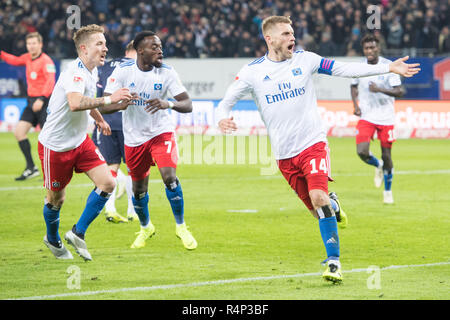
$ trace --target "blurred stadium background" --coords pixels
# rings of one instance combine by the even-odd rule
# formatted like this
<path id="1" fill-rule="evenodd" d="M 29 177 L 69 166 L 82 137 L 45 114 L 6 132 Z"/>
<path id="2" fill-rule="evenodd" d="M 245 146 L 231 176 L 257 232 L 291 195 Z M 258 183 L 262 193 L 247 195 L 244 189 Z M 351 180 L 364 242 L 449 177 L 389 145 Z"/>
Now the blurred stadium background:
<path id="1" fill-rule="evenodd" d="M 174 65 L 194 102 L 194 113 L 187 115 L 173 114 L 179 133 L 191 132 L 201 125 L 201 133 L 216 134 L 213 124 L 215 107 L 240 68 L 254 58 L 265 54 L 265 46 L 260 31 L 261 20 L 270 15 L 288 15 L 292 17 L 298 47 L 329 57 L 335 57 L 345 61 L 359 61 L 362 55 L 359 39 L 367 32 L 374 32 L 380 40 L 383 56 L 393 59 L 408 54 L 412 61 L 421 63 L 422 71 L 417 77 L 403 80 L 408 93 L 396 103 L 397 115 L 397 138 L 422 137 L 449 138 L 450 122 L 450 4 L 446 0 L 358 1 L 327 1 L 319 0 L 301 1 L 257 0 L 149 1 L 103 0 L 91 1 L 7 0 L 0 3 L 0 50 L 19 55 L 26 52 L 25 37 L 28 32 L 38 31 L 44 37 L 44 51 L 53 58 L 57 66 L 57 76 L 68 60 L 77 57 L 72 39 L 74 29 L 67 28 L 67 21 L 73 12 L 67 9 L 74 4 L 80 8 L 81 25 L 96 23 L 105 27 L 109 51 L 108 58 L 122 57 L 124 48 L 137 32 L 146 29 L 156 31 L 163 42 L 166 63 Z M 352 115 L 349 79 L 322 76 L 315 79 L 321 113 L 329 128 L 329 136 L 351 136 L 355 134 L 356 117 Z M 0 131 L 12 131 L 26 103 L 25 67 L 14 67 L 0 61 Z M 240 101 L 234 110 L 242 134 L 263 134 L 265 131 L 253 101 L 247 96 L 248 101 Z M 372 14 L 366 9 L 371 5 L 376 5 L 380 13 L 380 29 L 368 30 L 368 20 Z"/>

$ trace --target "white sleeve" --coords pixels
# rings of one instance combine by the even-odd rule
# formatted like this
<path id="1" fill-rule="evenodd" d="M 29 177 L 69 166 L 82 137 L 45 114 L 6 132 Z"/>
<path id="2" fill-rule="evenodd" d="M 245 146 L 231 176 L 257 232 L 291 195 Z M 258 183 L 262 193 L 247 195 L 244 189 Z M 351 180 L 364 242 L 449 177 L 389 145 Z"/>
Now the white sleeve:
<path id="1" fill-rule="evenodd" d="M 167 79 L 167 84 L 168 90 L 172 96 L 173 97 L 174 97 L 184 92 L 187 92 L 186 88 L 185 88 L 180 80 L 180 79 L 177 72 L 173 69 L 171 69 Z"/>
<path id="2" fill-rule="evenodd" d="M 341 62 L 326 58 L 324 58 L 312 52 L 305 52 L 308 54 L 308 58 L 311 62 L 312 68 L 312 73 L 316 72 L 320 74 L 324 74 L 343 77 L 353 78 L 369 76 L 381 74 L 389 73 L 389 64 L 384 64 L 370 65 L 366 63 L 358 63 L 354 62 L 348 63 Z"/>
<path id="3" fill-rule="evenodd" d="M 389 73 L 389 64 L 382 64 L 372 65 L 365 63 L 347 63 L 335 61 L 331 68 L 332 75 L 335 76 L 356 78 L 359 77 L 363 77 L 382 74 Z"/>
<path id="4" fill-rule="evenodd" d="M 106 86 L 104 90 L 104 93 L 108 93 L 111 94 L 122 87 L 123 87 L 123 83 L 122 85 L 121 80 L 120 74 L 121 76 L 120 67 L 116 67 L 112 73 L 108 78 L 106 84 Z"/>
<path id="5" fill-rule="evenodd" d="M 227 90 L 223 99 L 219 103 L 215 113 L 215 124 L 217 125 L 219 121 L 229 117 L 231 110 L 238 101 L 244 96 L 251 91 L 252 87 L 249 83 L 241 79 L 237 79 L 229 86 Z"/>
<path id="6" fill-rule="evenodd" d="M 352 78 L 351 83 L 351 85 L 358 85 L 359 83 L 359 79 L 357 78 Z"/>
<path id="7" fill-rule="evenodd" d="M 392 72 L 389 76 L 389 84 L 393 87 L 402 85 L 400 76 L 398 74 L 394 74 Z"/>
<path id="8" fill-rule="evenodd" d="M 80 71 L 76 70 L 75 72 L 67 72 L 67 74 L 64 74 L 65 79 L 64 80 L 64 89 L 66 94 L 71 92 L 75 92 L 79 93 L 84 94 L 85 90 L 86 82 L 85 75 Z"/>

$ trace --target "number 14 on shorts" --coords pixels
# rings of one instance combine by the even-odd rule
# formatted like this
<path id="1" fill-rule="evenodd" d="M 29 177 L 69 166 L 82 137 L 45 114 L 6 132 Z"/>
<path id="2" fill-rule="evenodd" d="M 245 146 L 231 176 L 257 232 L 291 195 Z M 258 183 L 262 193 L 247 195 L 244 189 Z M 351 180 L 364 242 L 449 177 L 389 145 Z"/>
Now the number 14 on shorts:
<path id="1" fill-rule="evenodd" d="M 311 159 L 310 163 L 311 169 L 310 174 L 314 174 L 319 172 L 319 170 L 323 172 L 324 174 L 328 174 L 328 171 L 327 162 L 325 158 L 318 158 L 320 159 L 313 158 L 315 159 Z"/>

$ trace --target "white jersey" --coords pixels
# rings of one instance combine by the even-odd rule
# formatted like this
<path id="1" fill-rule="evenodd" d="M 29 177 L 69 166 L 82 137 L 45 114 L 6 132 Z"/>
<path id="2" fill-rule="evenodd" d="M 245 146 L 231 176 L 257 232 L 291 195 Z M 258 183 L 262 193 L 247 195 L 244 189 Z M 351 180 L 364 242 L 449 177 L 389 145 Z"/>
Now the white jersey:
<path id="1" fill-rule="evenodd" d="M 38 138 L 41 144 L 51 150 L 58 152 L 62 152 L 74 149 L 81 145 L 86 138 L 88 127 L 88 119 L 90 110 L 77 111 L 75 112 L 71 111 L 68 104 L 67 93 L 76 92 L 88 97 L 95 98 L 97 89 L 96 84 L 98 80 L 97 67 L 90 71 L 87 69 L 81 60 L 78 58 L 69 63 L 66 69 L 61 73 L 55 86 L 48 104 L 46 121 Z"/>
<path id="2" fill-rule="evenodd" d="M 144 110 L 146 100 L 157 98 L 165 99 L 169 92 L 172 97 L 178 95 L 186 91 L 174 69 L 164 63 L 159 69 L 155 67 L 151 70 L 146 72 L 139 69 L 134 60 L 125 62 L 117 66 L 107 81 L 105 92 L 112 93 L 120 88 L 129 88 L 130 92 L 134 92 L 138 94 L 140 98 L 135 105 L 129 106 L 126 110 L 122 111 L 122 119 L 125 145 L 133 147 L 138 146 L 159 135 L 166 132 L 174 132 L 174 126 L 173 121 L 167 110 L 160 110 L 153 114 L 149 113 Z"/>
<path id="3" fill-rule="evenodd" d="M 351 85 L 358 85 L 358 92 L 359 106 L 361 110 L 361 119 L 379 125 L 395 125 L 395 110 L 394 108 L 395 98 L 379 92 L 370 92 L 369 87 L 371 81 L 381 88 L 390 89 L 393 87 L 401 85 L 401 79 L 399 75 L 391 73 L 383 75 L 373 76 L 357 79 L 353 79 Z M 391 61 L 380 56 L 377 64 L 389 64 Z M 367 63 L 367 59 L 365 59 L 365 63 Z"/>
<path id="4" fill-rule="evenodd" d="M 355 77 L 389 72 L 389 66 L 371 66 L 358 63 L 342 63 L 324 58 L 314 53 L 301 50 L 294 53 L 292 58 L 279 62 L 272 61 L 266 56 L 262 57 L 243 67 L 238 74 L 235 81 L 228 89 L 223 100 L 218 105 L 216 122 L 229 117 L 229 113 L 236 102 L 246 94 L 251 93 L 268 131 L 272 146 L 272 151 L 276 159 L 285 159 L 294 157 L 309 147 L 321 141 L 326 141 L 326 130 L 319 115 L 315 90 L 312 78 L 312 74 L 316 72 L 331 75 Z"/>

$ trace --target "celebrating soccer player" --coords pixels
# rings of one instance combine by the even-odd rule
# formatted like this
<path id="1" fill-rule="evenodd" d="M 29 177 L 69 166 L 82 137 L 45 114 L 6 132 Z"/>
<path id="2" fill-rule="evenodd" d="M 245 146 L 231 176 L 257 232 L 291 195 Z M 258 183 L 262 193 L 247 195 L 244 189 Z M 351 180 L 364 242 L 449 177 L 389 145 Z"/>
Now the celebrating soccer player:
<path id="1" fill-rule="evenodd" d="M 97 108 L 108 105 L 113 109 L 123 109 L 132 103 L 133 97 L 127 88 L 120 88 L 108 97 L 95 98 L 96 92 L 96 85 L 98 78 L 97 67 L 104 64 L 107 51 L 106 42 L 102 27 L 95 25 L 88 25 L 78 30 L 73 37 L 78 54 L 78 58 L 70 63 L 60 76 L 49 101 L 47 120 L 39 136 L 38 149 L 44 176 L 44 187 L 48 190 L 43 211 L 47 232 L 44 238 L 44 242 L 55 256 L 60 259 L 72 259 L 71 253 L 65 248 L 58 234 L 60 210 L 65 198 L 65 187 L 70 182 L 74 170 L 78 173 L 84 172 L 94 183 L 95 187 L 88 197 L 86 205 L 77 223 L 64 236 L 67 242 L 74 247 L 77 253 L 86 260 L 92 259 L 85 242 L 85 234 L 88 227 L 101 211 L 115 186 L 115 182 L 102 156 L 87 134 L 88 124 L 88 112 L 94 118 L 98 127 L 106 134 L 111 134 L 110 126 L 105 122 Z"/>
<path id="2" fill-rule="evenodd" d="M 352 80 L 351 89 L 351 94 L 354 106 L 354 114 L 361 117 L 357 124 L 357 134 L 356 139 L 357 149 L 357 153 L 362 160 L 370 165 L 375 166 L 375 176 L 374 181 L 377 188 L 381 186 L 384 178 L 384 203 L 391 204 L 394 202 L 391 188 L 393 176 L 393 164 L 391 156 L 392 145 L 395 140 L 394 135 L 395 113 L 394 107 L 395 97 L 403 97 L 404 91 L 399 74 L 388 73 L 381 75 Z M 391 61 L 380 56 L 379 40 L 370 33 L 361 39 L 362 48 L 368 64 L 375 65 L 389 65 Z M 381 144 L 382 159 L 377 159 L 370 151 L 370 142 L 376 132 Z"/>
<path id="3" fill-rule="evenodd" d="M 416 74 L 419 70 L 415 64 L 405 64 L 406 57 L 389 64 L 371 65 L 359 63 L 344 63 L 324 58 L 314 53 L 301 50 L 295 51 L 295 39 L 291 20 L 284 16 L 272 16 L 265 19 L 262 24 L 262 30 L 269 52 L 264 56 L 243 67 L 218 106 L 218 124 L 223 133 L 233 132 L 238 128 L 229 113 L 238 100 L 248 93 L 253 95 L 262 118 L 267 128 L 273 151 L 278 163 L 279 168 L 285 178 L 314 216 L 318 218 L 320 231 L 327 255 L 327 268 L 323 274 L 324 279 L 334 282 L 342 281 L 341 265 L 339 260 L 340 250 L 337 222 L 340 218 L 344 224 L 342 210 L 335 194 L 328 194 L 328 181 L 331 180 L 329 152 L 325 129 L 319 114 L 312 75 L 316 73 L 346 77 L 360 77 L 392 72 L 408 76 Z"/>
<path id="4" fill-rule="evenodd" d="M 22 174 L 14 180 L 18 181 L 29 179 L 39 175 L 39 171 L 33 160 L 30 143 L 28 139 L 27 134 L 31 128 L 39 125 L 41 130 L 46 120 L 48 101 L 55 84 L 55 66 L 51 58 L 46 54 L 42 52 L 43 44 L 42 36 L 37 31 L 26 35 L 26 47 L 28 52 L 18 57 L 7 53 L 3 51 L 0 52 L 0 58 L 9 64 L 16 66 L 26 66 L 27 92 L 27 105 L 23 112 L 15 129 L 15 136 L 26 161 L 26 167 Z"/>
<path id="5" fill-rule="evenodd" d="M 105 215 L 107 220 L 116 223 L 131 221 L 137 219 L 132 200 L 132 184 L 130 176 L 125 176 L 120 169 L 121 159 L 125 162 L 124 139 L 122 128 L 122 112 L 115 112 L 110 114 L 103 114 L 103 118 L 111 126 L 111 135 L 105 135 L 95 127 L 92 137 L 94 142 L 105 159 L 117 183 L 115 188 L 110 198 L 105 205 Z M 133 46 L 132 40 L 126 47 L 124 57 L 111 60 L 104 65 L 98 68 L 98 72 L 99 80 L 97 84 L 97 97 L 103 96 L 104 89 L 108 78 L 116 67 L 122 63 L 136 59 L 136 51 Z M 120 187 L 124 185 L 128 199 L 127 220 L 117 212 L 115 205 L 115 199 L 121 196 L 123 189 Z"/>
<path id="6" fill-rule="evenodd" d="M 119 87 L 128 87 L 130 91 L 139 95 L 139 99 L 136 103 L 137 107 L 129 108 L 123 111 L 123 129 L 125 141 L 125 152 L 127 167 L 132 178 L 134 207 L 140 221 L 141 227 L 131 248 L 141 248 L 145 246 L 146 240 L 155 233 L 155 228 L 150 219 L 148 205 L 149 199 L 148 190 L 149 170 L 152 165 L 157 165 L 166 188 L 166 194 L 172 209 L 176 224 L 176 234 L 181 240 L 186 249 L 191 250 L 197 248 L 197 243 L 185 224 L 184 217 L 184 203 L 183 194 L 180 182 L 176 175 L 178 155 L 173 123 L 169 114 L 168 109 L 183 113 L 188 113 L 192 111 L 192 102 L 174 69 L 162 62 L 163 54 L 161 40 L 153 31 L 144 31 L 136 35 L 134 42 L 134 47 L 137 52 L 137 60 L 124 62 L 116 68 L 108 79 L 105 94 L 113 92 Z M 168 93 L 176 100 L 171 101 L 166 98 Z"/>

